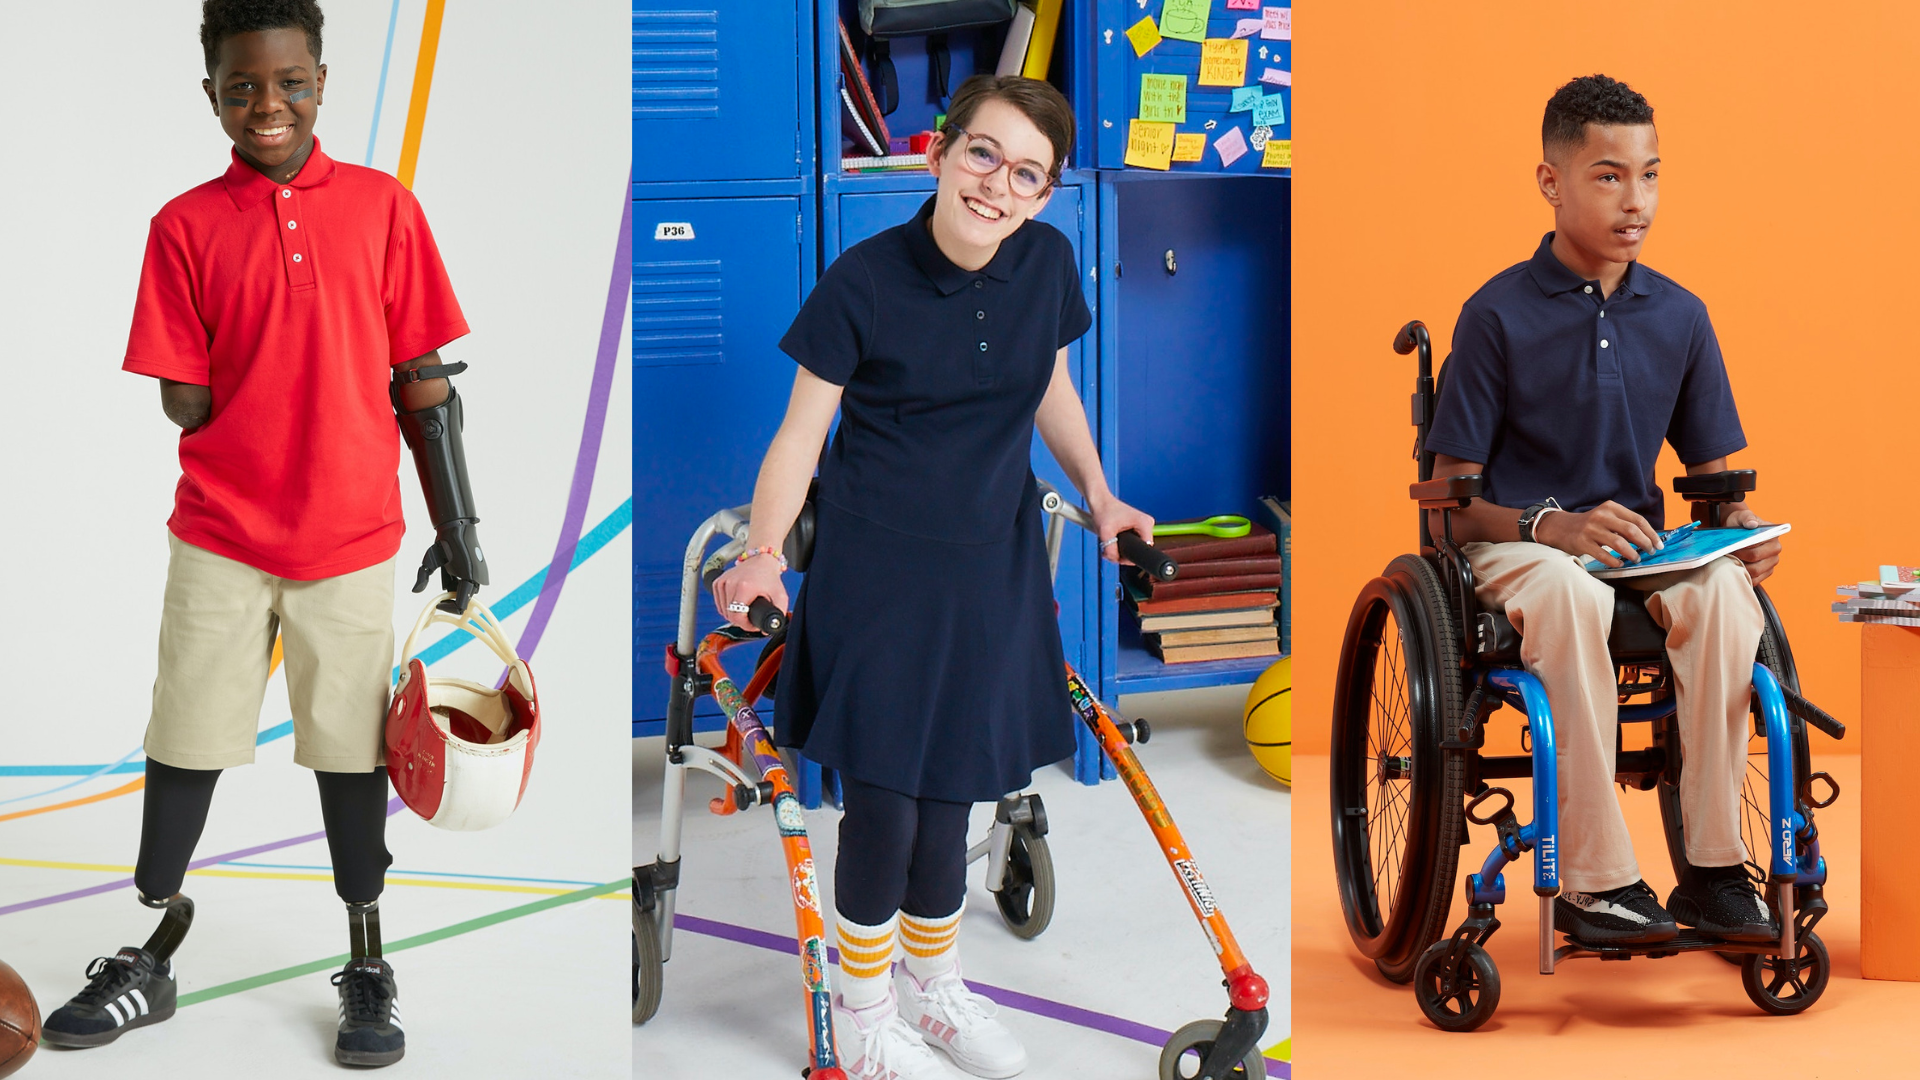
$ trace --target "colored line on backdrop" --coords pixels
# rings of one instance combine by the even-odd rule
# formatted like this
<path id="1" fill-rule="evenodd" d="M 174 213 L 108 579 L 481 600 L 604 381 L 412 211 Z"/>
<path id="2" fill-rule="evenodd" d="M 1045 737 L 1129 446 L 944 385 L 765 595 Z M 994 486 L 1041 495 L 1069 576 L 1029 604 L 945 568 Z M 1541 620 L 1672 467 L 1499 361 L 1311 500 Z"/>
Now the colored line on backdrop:
<path id="1" fill-rule="evenodd" d="M 631 883 L 630 877 L 540 900 L 384 944 L 383 952 L 391 953 L 429 944 L 551 909 L 627 888 Z M 341 967 L 351 958 L 346 953 L 222 984 L 179 996 L 178 1005 L 187 1006 L 303 976 Z"/>
<path id="2" fill-rule="evenodd" d="M 0 815 L 0 822 L 93 803 L 131 793 L 144 788 L 144 775 L 122 786 L 91 795 L 41 807 Z"/>
<path id="3" fill-rule="evenodd" d="M 1163 1046 L 1173 1033 L 1116 1016 L 968 979 L 966 983 L 969 988 L 1005 1007 L 1155 1046 Z M 792 955 L 798 952 L 794 939 L 774 933 L 684 914 L 675 914 L 675 928 Z M 1269 1058 L 1266 1062 L 1270 1074 L 1285 1080 L 1291 1080 L 1291 1065 L 1287 1061 Z M 838 964 L 838 949 L 829 947 L 829 961 Z"/>
<path id="4" fill-rule="evenodd" d="M 415 871 L 389 871 L 385 884 L 435 888 L 554 895 L 564 895 L 584 886 L 596 886 L 600 883 L 562 879 L 522 878 Z M 335 879 L 329 866 L 257 864 L 232 862 L 221 865 L 249 868 L 241 870 L 205 868 L 190 871 L 190 875 L 246 879 L 331 882 Z M 135 866 L 28 859 L 0 858 L 0 866 L 9 866 L 90 872 L 133 873 Z M 448 879 L 483 878 L 487 881 L 421 880 L 425 877 Z M 630 894 L 608 894 L 609 898 L 630 899 Z M 536 884 L 496 884 L 499 880 Z"/>
<path id="5" fill-rule="evenodd" d="M 427 0 L 404 137 L 396 177 L 405 188 L 412 189 L 426 115 L 445 4 L 443 0 Z"/>
<path id="6" fill-rule="evenodd" d="M 400 0 L 393 0 L 390 14 L 370 129 L 366 155 L 363 165 L 372 168 L 377 137 L 386 89 Z"/>

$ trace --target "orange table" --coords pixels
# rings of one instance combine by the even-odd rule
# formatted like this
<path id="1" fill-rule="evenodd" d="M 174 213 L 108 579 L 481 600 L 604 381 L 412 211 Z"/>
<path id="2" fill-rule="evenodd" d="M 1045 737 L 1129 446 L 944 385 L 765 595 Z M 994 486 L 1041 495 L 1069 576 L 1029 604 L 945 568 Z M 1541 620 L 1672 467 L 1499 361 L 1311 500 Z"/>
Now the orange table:
<path id="1" fill-rule="evenodd" d="M 1920 696 L 1920 630 L 1880 624 L 1862 626 L 1861 769 L 1861 971 L 1864 978 L 1920 982 L 1920 862 L 1915 859 L 1915 833 L 1920 824 Z"/>

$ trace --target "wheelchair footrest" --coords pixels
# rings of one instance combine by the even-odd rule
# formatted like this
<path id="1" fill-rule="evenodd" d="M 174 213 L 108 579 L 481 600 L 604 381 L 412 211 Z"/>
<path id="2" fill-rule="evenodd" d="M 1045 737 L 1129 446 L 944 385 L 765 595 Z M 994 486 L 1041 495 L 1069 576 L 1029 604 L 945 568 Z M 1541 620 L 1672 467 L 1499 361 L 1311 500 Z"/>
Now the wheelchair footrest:
<path id="1" fill-rule="evenodd" d="M 1771 954 L 1778 951 L 1778 942 L 1734 942 L 1683 927 L 1675 938 L 1664 942 L 1646 943 L 1590 943 L 1566 934 L 1564 944 L 1555 951 L 1556 961 L 1570 958 L 1593 957 L 1605 960 L 1625 960 L 1635 957 L 1662 958 L 1688 952 L 1709 951 L 1715 952 Z"/>

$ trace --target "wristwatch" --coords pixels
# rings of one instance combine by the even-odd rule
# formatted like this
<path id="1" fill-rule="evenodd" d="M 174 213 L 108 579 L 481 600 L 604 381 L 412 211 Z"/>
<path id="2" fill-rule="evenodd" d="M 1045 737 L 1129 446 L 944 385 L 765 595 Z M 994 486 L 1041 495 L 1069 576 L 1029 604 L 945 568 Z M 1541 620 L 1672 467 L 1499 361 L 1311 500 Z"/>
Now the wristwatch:
<path id="1" fill-rule="evenodd" d="M 1556 500 L 1550 497 L 1525 509 L 1518 520 L 1518 530 L 1520 541 L 1527 543 L 1537 543 L 1534 533 L 1534 526 L 1540 516 L 1547 512 L 1563 510 Z"/>

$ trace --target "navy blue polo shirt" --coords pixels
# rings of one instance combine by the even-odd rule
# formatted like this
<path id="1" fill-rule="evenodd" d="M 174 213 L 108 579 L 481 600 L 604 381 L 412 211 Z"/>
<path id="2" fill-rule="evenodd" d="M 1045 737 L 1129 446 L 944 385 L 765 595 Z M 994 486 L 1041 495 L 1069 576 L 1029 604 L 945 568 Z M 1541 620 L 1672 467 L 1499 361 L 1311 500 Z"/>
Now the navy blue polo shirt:
<path id="1" fill-rule="evenodd" d="M 934 202 L 930 197 L 913 219 L 852 246 L 828 267 L 779 344 L 781 349 L 817 376 L 844 388 L 839 427 L 819 467 L 819 499 L 904 534 L 973 545 L 1011 537 L 1022 500 L 1034 483 L 1029 463 L 1035 413 L 1048 387 L 1057 353 L 1092 326 L 1071 244 L 1056 228 L 1030 219 L 1003 242 L 990 262 L 978 272 L 962 269 L 944 257 L 927 229 Z"/>
<path id="2" fill-rule="evenodd" d="M 1603 299 L 1599 282 L 1582 279 L 1553 256 L 1549 232 L 1531 259 L 1497 274 L 1466 302 L 1456 325 L 1436 414 L 1425 445 L 1429 450 L 1484 465 L 1486 501 L 1519 509 L 1552 497 L 1568 510 L 1585 511 L 1611 499 L 1641 514 L 1657 528 L 1664 527 L 1664 497 L 1653 473 L 1662 441 L 1672 444 L 1682 464 L 1697 464 L 1733 453 L 1746 445 L 1720 350 L 1704 302 L 1670 279 L 1635 261 L 1612 295 Z"/>

